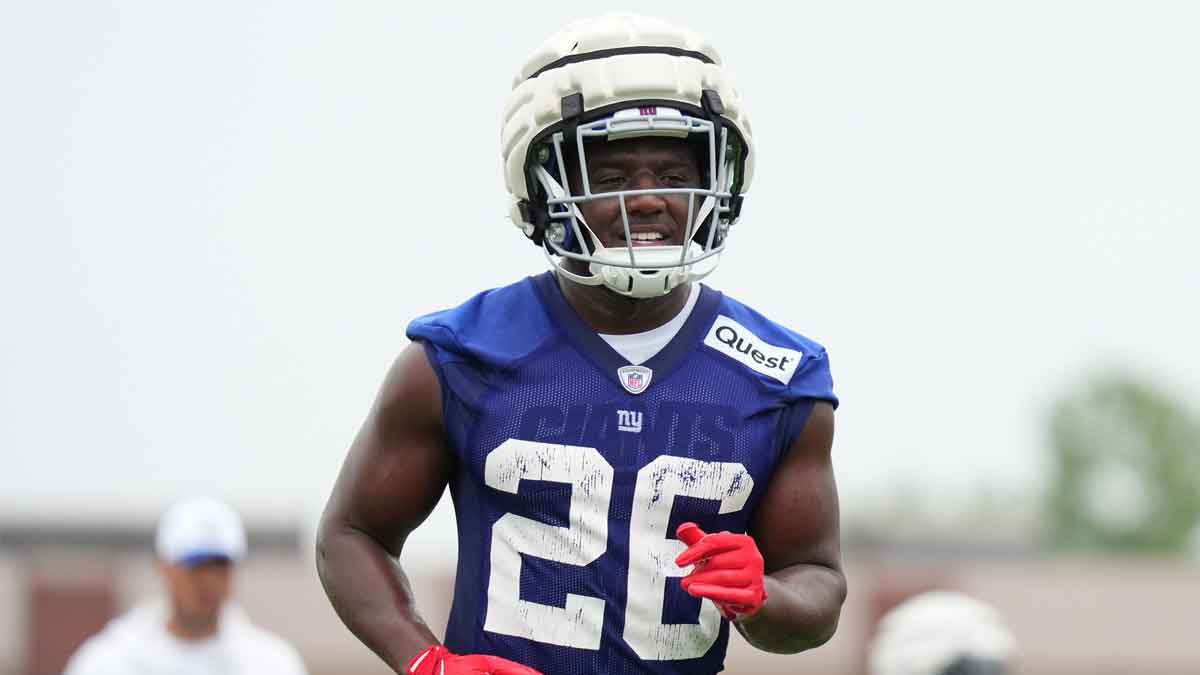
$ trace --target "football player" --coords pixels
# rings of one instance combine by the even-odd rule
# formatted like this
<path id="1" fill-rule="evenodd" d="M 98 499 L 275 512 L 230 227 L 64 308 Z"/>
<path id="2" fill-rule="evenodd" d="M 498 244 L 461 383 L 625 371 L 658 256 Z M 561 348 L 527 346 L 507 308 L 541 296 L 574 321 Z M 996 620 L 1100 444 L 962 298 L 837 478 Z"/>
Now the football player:
<path id="1" fill-rule="evenodd" d="M 505 110 L 501 143 L 514 223 L 548 257 L 551 271 L 479 294 L 458 307 L 418 318 L 407 329 L 412 342 L 399 356 L 345 462 L 325 512 L 318 538 L 318 569 L 333 606 L 354 633 L 399 673 L 701 674 L 721 672 L 731 625 L 760 649 L 790 654 L 823 644 L 834 632 L 847 587 L 840 564 L 837 498 L 830 457 L 835 399 L 825 348 L 698 281 L 716 268 L 753 177 L 755 150 L 745 106 L 713 46 L 693 31 L 636 15 L 608 15 L 571 24 L 545 42 L 521 68 Z M 443 644 L 423 621 L 398 559 L 408 535 L 427 517 L 448 484 L 454 501 L 459 545 L 453 605 Z"/>

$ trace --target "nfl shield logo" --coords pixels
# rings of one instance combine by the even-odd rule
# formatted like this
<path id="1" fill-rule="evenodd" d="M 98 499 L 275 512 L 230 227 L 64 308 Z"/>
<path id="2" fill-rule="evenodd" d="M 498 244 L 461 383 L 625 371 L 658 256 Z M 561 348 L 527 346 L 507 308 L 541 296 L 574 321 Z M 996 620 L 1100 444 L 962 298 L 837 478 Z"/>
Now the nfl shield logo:
<path id="1" fill-rule="evenodd" d="M 639 394 L 645 391 L 650 383 L 653 374 L 651 369 L 643 366 L 631 365 L 620 367 L 617 372 L 618 378 L 625 390 L 632 394 Z"/>

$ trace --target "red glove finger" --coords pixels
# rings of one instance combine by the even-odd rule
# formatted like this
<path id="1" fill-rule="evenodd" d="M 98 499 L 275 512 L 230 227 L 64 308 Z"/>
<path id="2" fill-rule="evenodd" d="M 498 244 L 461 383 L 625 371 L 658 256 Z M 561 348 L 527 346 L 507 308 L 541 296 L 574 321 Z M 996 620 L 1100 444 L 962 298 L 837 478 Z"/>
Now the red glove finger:
<path id="1" fill-rule="evenodd" d="M 732 588 L 710 584 L 695 583 L 688 586 L 685 590 L 694 597 L 706 598 L 720 605 L 741 605 L 747 607 L 761 606 L 759 600 L 761 592 L 760 588 Z"/>
<path id="2" fill-rule="evenodd" d="M 678 526 L 676 534 L 678 539 L 683 542 L 686 546 L 690 547 L 697 543 L 705 536 L 705 532 L 697 525 L 691 522 L 687 522 Z"/>
<path id="3" fill-rule="evenodd" d="M 725 551 L 703 559 L 696 564 L 695 572 L 714 570 L 739 570 L 744 569 L 752 571 L 763 569 L 764 565 L 761 558 L 761 554 L 757 551 L 757 547 L 752 544 L 747 544 L 746 548 L 733 551 Z"/>
<path id="4" fill-rule="evenodd" d="M 693 544 L 676 558 L 676 564 L 682 567 L 692 564 L 700 560 L 728 552 L 741 550 L 745 544 L 744 539 L 747 535 L 739 535 L 726 532 L 703 535 L 701 540 Z"/>
<path id="5" fill-rule="evenodd" d="M 753 549 L 754 554 L 758 555 L 757 546 L 748 535 L 725 532 L 706 534 L 694 523 L 684 523 L 677 529 L 677 536 L 689 546 L 685 551 L 679 554 L 675 561 L 678 566 L 683 567 L 705 560 L 705 567 L 722 566 L 732 568 L 741 567 L 740 557 L 747 548 Z M 721 554 L 733 554 L 726 557 Z"/>
<path id="6" fill-rule="evenodd" d="M 684 543 L 688 548 L 676 558 L 676 562 L 677 566 L 682 567 L 687 566 L 679 563 L 681 557 L 707 535 L 699 526 L 691 522 L 686 522 L 677 527 L 676 532 L 678 539 Z M 704 565 L 704 561 L 700 561 L 696 563 L 696 569 L 701 569 Z"/>
<path id="7" fill-rule="evenodd" d="M 681 584 L 686 591 L 691 584 L 700 583 L 736 588 L 750 587 L 754 583 L 753 574 L 746 574 L 741 570 L 733 570 L 721 569 L 713 570 L 705 567 L 705 570 L 694 572 L 681 579 Z"/>

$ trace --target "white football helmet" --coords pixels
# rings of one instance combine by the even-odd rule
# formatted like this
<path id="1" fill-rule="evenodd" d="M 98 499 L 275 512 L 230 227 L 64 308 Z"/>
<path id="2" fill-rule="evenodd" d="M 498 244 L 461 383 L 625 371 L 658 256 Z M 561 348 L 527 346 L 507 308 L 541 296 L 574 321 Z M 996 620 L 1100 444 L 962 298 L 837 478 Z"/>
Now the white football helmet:
<path id="1" fill-rule="evenodd" d="M 1012 672 L 1015 644 L 1011 633 L 997 611 L 985 603 L 958 592 L 944 591 L 931 591 L 909 598 L 895 607 L 882 618 L 869 652 L 869 675 L 1007 675 Z"/>
<path id="2" fill-rule="evenodd" d="M 545 254 L 558 273 L 582 285 L 604 285 L 616 293 L 637 298 L 658 297 L 685 283 L 702 278 L 716 267 L 730 228 L 738 219 L 743 195 L 752 180 L 754 158 L 751 131 L 742 102 L 713 46 L 693 31 L 659 20 L 631 14 L 610 14 L 573 23 L 551 37 L 526 61 L 516 79 L 504 113 L 502 144 L 507 188 L 515 200 L 510 213 L 514 222 Z M 708 148 L 702 172 L 708 184 L 698 188 L 663 188 L 593 193 L 586 170 L 586 141 L 609 141 L 641 136 L 663 136 L 705 142 Z M 625 203 L 631 196 L 650 193 L 687 195 L 689 215 L 682 246 L 633 246 Z M 585 221 L 578 205 L 600 199 L 619 199 L 625 230 L 625 246 L 606 248 Z M 583 192 L 572 194 L 563 147 L 578 160 Z M 589 274 L 579 274 L 564 267 L 568 259 L 586 263 Z"/>

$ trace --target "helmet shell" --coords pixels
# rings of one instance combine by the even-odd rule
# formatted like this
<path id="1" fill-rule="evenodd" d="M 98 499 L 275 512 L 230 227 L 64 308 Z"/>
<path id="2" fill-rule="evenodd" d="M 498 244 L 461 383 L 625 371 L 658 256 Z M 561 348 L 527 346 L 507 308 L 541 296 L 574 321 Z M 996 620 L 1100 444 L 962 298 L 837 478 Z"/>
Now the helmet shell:
<path id="1" fill-rule="evenodd" d="M 702 93 L 707 90 L 716 92 L 723 106 L 722 119 L 743 145 L 737 190 L 744 193 L 751 182 L 755 157 L 751 130 L 742 101 L 714 46 L 696 32 L 659 19 L 630 14 L 609 14 L 572 23 L 546 40 L 521 67 L 504 110 L 501 140 L 506 186 L 516 200 L 528 200 L 536 195 L 536 185 L 529 172 L 531 146 L 563 125 L 563 98 L 581 93 L 584 104 L 581 122 L 636 104 L 670 105 L 703 116 Z"/>

